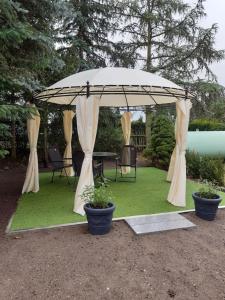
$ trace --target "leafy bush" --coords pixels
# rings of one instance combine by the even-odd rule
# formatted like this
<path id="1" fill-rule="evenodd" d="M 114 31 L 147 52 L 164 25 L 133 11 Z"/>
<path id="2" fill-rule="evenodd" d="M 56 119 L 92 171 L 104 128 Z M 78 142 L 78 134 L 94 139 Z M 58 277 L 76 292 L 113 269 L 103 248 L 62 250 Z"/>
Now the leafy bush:
<path id="1" fill-rule="evenodd" d="M 133 132 L 136 134 L 143 134 L 141 133 L 145 132 L 145 122 L 144 122 L 142 117 L 141 117 L 137 120 L 132 121 L 131 125 L 132 131 Z"/>
<path id="2" fill-rule="evenodd" d="M 197 193 L 198 196 L 202 198 L 209 199 L 218 199 L 219 195 L 218 197 L 217 192 L 218 187 L 212 182 L 210 182 L 206 180 L 207 181 L 203 181 L 203 182 L 205 185 L 201 187 Z"/>
<path id="3" fill-rule="evenodd" d="M 153 118 L 152 126 L 151 130 L 150 147 L 145 150 L 144 152 L 144 156 L 150 159 L 153 165 L 157 167 L 168 168 L 172 152 L 175 145 L 174 128 L 174 126 L 172 122 L 167 116 L 163 115 L 158 115 Z"/>
<path id="4" fill-rule="evenodd" d="M 187 174 L 190 177 L 194 179 L 199 179 L 200 177 L 200 172 L 201 158 L 200 156 L 197 152 L 193 151 L 187 151 L 186 156 Z"/>
<path id="5" fill-rule="evenodd" d="M 207 156 L 202 156 L 201 160 L 200 169 L 200 178 L 204 180 L 207 180 L 211 182 L 214 182 L 219 185 L 224 185 L 224 170 L 223 159 L 221 158 L 214 158 Z"/>
<path id="6" fill-rule="evenodd" d="M 203 119 L 196 119 L 192 121 L 191 121 L 189 125 L 189 131 L 197 131 L 195 130 L 204 131 L 224 131 L 225 129 L 225 124 L 217 120 Z"/>
<path id="7" fill-rule="evenodd" d="M 121 124 L 121 116 L 118 110 L 114 109 L 114 110 L 109 108 L 105 108 L 101 110 L 100 109 L 98 127 L 95 145 L 95 151 L 104 151 L 119 152 L 121 148 L 123 138 Z"/>
<path id="8" fill-rule="evenodd" d="M 122 141 L 122 132 L 120 120 L 121 116 L 119 112 L 115 110 L 108 108 L 100 109 L 98 127 L 94 151 L 106 151 L 117 152 L 121 149 Z M 48 141 L 49 145 L 53 146 L 57 145 L 61 153 L 63 153 L 65 148 L 65 142 L 63 126 L 63 116 L 61 111 L 52 111 L 49 117 L 51 121 L 48 125 Z M 73 120 L 73 136 L 72 143 L 73 149 L 77 150 L 81 150 L 78 135 L 77 128 L 76 115 Z M 44 143 L 43 139 L 44 135 L 39 135 L 39 146 L 43 147 Z M 40 133 L 44 132 L 44 122 L 41 123 Z"/>
<path id="9" fill-rule="evenodd" d="M 93 186 L 86 186 L 81 197 L 84 201 L 85 203 L 89 203 L 92 208 L 107 208 L 112 200 L 111 192 L 103 185 L 101 187 L 97 188 L 96 188 Z"/>
<path id="10" fill-rule="evenodd" d="M 194 179 L 197 179 L 206 180 L 210 182 L 213 182 L 219 185 L 224 185 L 224 163 L 222 158 L 220 157 L 204 156 L 199 155 L 197 152 L 191 151 L 187 151 L 186 155 L 187 173 L 188 176 Z"/>
<path id="11" fill-rule="evenodd" d="M 0 139 L 5 142 L 10 141 L 11 136 L 10 129 L 10 125 L 12 121 L 17 122 L 21 125 L 23 121 L 27 118 L 31 118 L 33 113 L 34 116 L 36 113 L 36 109 L 32 107 L 25 107 L 17 105 L 0 104 Z M 2 148 L 2 145 L 0 145 L 0 158 L 3 158 L 10 152 L 6 149 Z M 22 142 L 20 141 L 19 145 L 22 145 Z"/>

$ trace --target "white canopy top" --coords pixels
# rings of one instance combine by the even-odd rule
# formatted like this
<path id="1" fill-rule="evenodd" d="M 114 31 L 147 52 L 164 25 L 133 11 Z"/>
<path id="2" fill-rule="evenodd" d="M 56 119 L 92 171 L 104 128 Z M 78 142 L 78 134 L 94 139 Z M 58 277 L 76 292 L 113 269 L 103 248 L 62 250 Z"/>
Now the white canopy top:
<path id="1" fill-rule="evenodd" d="M 136 106 L 160 104 L 172 103 L 181 98 L 185 98 L 185 93 L 184 89 L 170 81 L 151 73 L 139 70 L 133 69 L 110 67 L 107 68 L 93 69 L 74 74 L 59 81 L 38 94 L 35 98 L 40 100 L 63 105 L 76 105 L 77 97 L 80 95 L 86 95 L 88 94 L 100 96 L 100 106 L 122 107 L 123 106 Z M 190 93 L 187 97 L 191 97 Z"/>

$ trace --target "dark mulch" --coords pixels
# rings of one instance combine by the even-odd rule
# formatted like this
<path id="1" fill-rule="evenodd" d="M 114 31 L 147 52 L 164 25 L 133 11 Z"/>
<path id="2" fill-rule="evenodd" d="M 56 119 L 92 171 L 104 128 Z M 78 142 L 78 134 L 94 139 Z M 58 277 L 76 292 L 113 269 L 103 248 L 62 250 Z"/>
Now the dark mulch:
<path id="1" fill-rule="evenodd" d="M 22 187 L 24 181 L 25 175 L 25 167 L 20 166 L 12 168 L 9 163 L 7 165 L 1 168 L 0 171 L 0 240 L 1 242 L 1 238 L 4 234 L 4 232 L 9 221 L 9 220 L 16 208 L 17 201 L 21 193 Z"/>
<path id="2" fill-rule="evenodd" d="M 25 170 L 18 169 L 0 172 L 0 189 L 1 193 L 0 208 L 0 224 L 1 228 L 0 243 L 0 299 L 19 299 L 23 300 L 38 299 L 90 299 L 94 300 L 108 299 L 112 300 L 129 299 L 151 299 L 158 300 L 171 299 L 190 300 L 194 299 L 207 300 L 225 300 L 225 210 L 220 210 L 217 219 L 213 222 L 209 222 L 198 219 L 194 214 L 187 214 L 188 218 L 199 226 L 195 228 L 140 236 L 135 236 L 124 222 L 114 222 L 112 230 L 107 236 L 91 236 L 87 231 L 86 225 L 8 235 L 3 234 L 5 227 L 16 206 L 16 201 L 21 191 Z"/>

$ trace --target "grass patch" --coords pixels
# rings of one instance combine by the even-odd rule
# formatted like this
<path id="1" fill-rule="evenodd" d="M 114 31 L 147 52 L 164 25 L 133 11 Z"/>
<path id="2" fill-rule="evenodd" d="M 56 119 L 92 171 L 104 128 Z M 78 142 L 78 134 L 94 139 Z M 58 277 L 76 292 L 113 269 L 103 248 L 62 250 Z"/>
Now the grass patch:
<path id="1" fill-rule="evenodd" d="M 37 193 L 31 193 L 22 195 L 19 200 L 17 209 L 14 215 L 11 226 L 11 230 L 15 230 L 50 226 L 55 225 L 85 221 L 86 217 L 73 213 L 74 190 L 75 188 L 74 184 L 68 185 L 65 178 L 56 177 L 53 184 L 50 182 L 51 178 L 51 173 L 40 173 L 40 191 Z M 135 183 L 131 182 L 110 182 L 110 188 L 113 194 L 116 207 L 114 218 L 121 217 L 168 212 L 184 210 L 184 207 L 175 207 L 166 201 L 170 185 L 166 180 L 166 172 L 155 168 L 137 168 L 137 180 Z M 198 184 L 187 179 L 187 202 L 186 209 L 190 209 L 194 207 L 192 197 L 192 192 L 198 188 Z M 225 205 L 225 194 L 221 193 L 223 200 L 221 205 Z M 108 176 L 113 175 L 113 171 L 110 170 L 106 172 Z M 74 183 L 74 177 L 69 180 Z"/>

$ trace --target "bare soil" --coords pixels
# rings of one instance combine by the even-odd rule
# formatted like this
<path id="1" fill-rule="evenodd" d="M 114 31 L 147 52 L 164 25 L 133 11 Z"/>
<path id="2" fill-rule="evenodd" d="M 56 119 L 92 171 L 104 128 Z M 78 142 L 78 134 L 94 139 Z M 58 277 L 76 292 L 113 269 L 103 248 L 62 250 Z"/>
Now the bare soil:
<path id="1" fill-rule="evenodd" d="M 8 235 L 4 234 L 5 227 L 12 213 L 15 209 L 17 199 L 20 193 L 24 177 L 24 168 L 14 170 L 5 170 L 0 173 L 0 268 L 0 300 L 17 299 L 25 300 L 30 299 L 74 299 L 78 300 L 125 299 L 133 300 L 152 299 L 180 299 L 184 300 L 199 299 L 225 300 L 225 210 L 220 210 L 216 221 L 210 222 L 200 220 L 192 213 L 185 215 L 198 226 L 196 228 L 159 233 L 141 236 L 136 236 L 123 221 L 114 222 L 112 230 L 107 236 L 91 236 L 87 231 L 86 225 L 69 227 L 47 230 L 33 231 Z"/>

